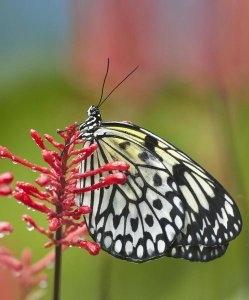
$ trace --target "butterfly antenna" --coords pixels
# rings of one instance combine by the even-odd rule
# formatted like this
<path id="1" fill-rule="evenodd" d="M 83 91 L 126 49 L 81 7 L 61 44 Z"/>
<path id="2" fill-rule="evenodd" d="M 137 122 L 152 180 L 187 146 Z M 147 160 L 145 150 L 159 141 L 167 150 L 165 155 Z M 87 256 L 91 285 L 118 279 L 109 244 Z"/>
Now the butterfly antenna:
<path id="1" fill-rule="evenodd" d="M 97 105 L 97 107 L 100 107 L 103 96 L 104 89 L 106 80 L 109 70 L 109 64 L 110 60 L 108 57 L 107 62 L 107 66 L 105 75 L 102 86 L 101 92 L 100 99 Z"/>
<path id="2" fill-rule="evenodd" d="M 99 108 L 110 96 L 125 80 L 129 77 L 137 70 L 139 66 L 137 66 L 127 75 L 126 76 L 121 82 L 114 87 L 111 91 L 98 105 Z"/>

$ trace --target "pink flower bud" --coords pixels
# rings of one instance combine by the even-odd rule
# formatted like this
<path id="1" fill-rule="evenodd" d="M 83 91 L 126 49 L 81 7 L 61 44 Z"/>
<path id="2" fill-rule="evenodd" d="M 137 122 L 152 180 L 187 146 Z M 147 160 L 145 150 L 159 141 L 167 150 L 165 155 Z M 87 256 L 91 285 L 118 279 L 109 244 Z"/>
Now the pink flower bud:
<path id="1" fill-rule="evenodd" d="M 53 219 L 49 220 L 49 227 L 50 231 L 54 232 L 55 231 L 60 227 L 61 227 L 62 223 L 61 219 L 59 218 L 51 218 Z"/>
<path id="2" fill-rule="evenodd" d="M 95 255 L 99 254 L 101 248 L 100 247 L 97 243 L 86 240 L 82 240 L 77 242 L 77 246 L 78 246 L 87 250 L 91 255 Z"/>
<path id="3" fill-rule="evenodd" d="M 52 212 L 48 207 L 43 204 L 33 200 L 32 199 L 30 196 L 23 191 L 17 191 L 17 190 L 13 192 L 13 197 L 24 204 L 34 209 L 44 213 L 47 214 Z"/>
<path id="4" fill-rule="evenodd" d="M 0 184 L 10 184 L 13 180 L 14 178 L 12 174 L 13 173 L 8 172 L 0 174 Z"/>
<path id="5" fill-rule="evenodd" d="M 4 235 L 9 234 L 14 230 L 11 224 L 7 222 L 0 222 L 0 235 Z"/>
<path id="6" fill-rule="evenodd" d="M 43 150 L 42 153 L 43 158 L 55 171 L 60 173 L 61 169 L 61 164 L 59 154 L 54 151 L 47 150 Z"/>
<path id="7" fill-rule="evenodd" d="M 45 186 L 49 184 L 51 181 L 51 177 L 49 175 L 45 174 L 40 174 L 38 178 L 35 180 L 37 184 L 41 186 Z"/>
<path id="8" fill-rule="evenodd" d="M 49 134 L 44 134 L 45 139 L 49 142 L 55 147 L 61 151 L 63 150 L 65 146 L 62 144 L 55 141 L 52 136 L 48 135 Z"/>
<path id="9" fill-rule="evenodd" d="M 46 148 L 43 141 L 41 137 L 38 133 L 38 132 L 33 129 L 31 129 L 30 132 L 30 134 L 33 139 L 40 148 L 44 150 L 45 148 L 46 150 Z"/>
<path id="10" fill-rule="evenodd" d="M 7 196 L 11 194 L 12 192 L 11 188 L 7 185 L 1 185 L 0 188 L 0 196 Z"/>
<path id="11" fill-rule="evenodd" d="M 27 193 L 27 194 L 32 195 L 40 199 L 46 199 L 50 197 L 50 195 L 46 192 L 41 191 L 33 185 L 29 183 L 21 182 L 16 182 L 16 186 L 21 190 L 22 190 Z"/>
<path id="12" fill-rule="evenodd" d="M 119 173 L 111 174 L 107 176 L 107 177 L 103 179 L 102 183 L 105 187 L 107 185 L 118 184 L 123 184 L 125 183 L 127 178 L 125 174 L 120 172 Z"/>

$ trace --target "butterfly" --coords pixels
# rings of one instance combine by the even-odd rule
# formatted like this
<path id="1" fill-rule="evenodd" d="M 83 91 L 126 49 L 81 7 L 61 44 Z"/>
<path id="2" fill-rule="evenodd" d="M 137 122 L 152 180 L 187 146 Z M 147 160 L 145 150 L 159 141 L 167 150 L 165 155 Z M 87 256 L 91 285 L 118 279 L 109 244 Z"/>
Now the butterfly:
<path id="1" fill-rule="evenodd" d="M 126 173 L 127 179 L 123 185 L 114 185 L 78 195 L 76 200 L 77 206 L 85 205 L 91 207 L 92 212 L 84 217 L 90 235 L 106 252 L 118 258 L 138 263 L 165 256 L 203 262 L 209 261 L 221 256 L 226 252 L 229 242 L 239 235 L 242 227 L 241 215 L 236 204 L 220 183 L 191 158 L 172 144 L 143 128 L 126 122 L 103 122 L 99 108 L 106 98 L 96 106 L 91 106 L 88 110 L 88 119 L 80 125 L 81 137 L 85 141 L 84 148 L 94 143 L 99 146 L 94 153 L 80 164 L 80 172 L 85 172 L 96 169 L 107 163 L 117 160 L 126 162 L 131 166 Z M 81 179 L 78 183 L 79 188 L 94 184 L 101 180 L 100 174 L 95 176 Z M 103 86 L 102 88 L 101 99 L 103 94 Z"/>

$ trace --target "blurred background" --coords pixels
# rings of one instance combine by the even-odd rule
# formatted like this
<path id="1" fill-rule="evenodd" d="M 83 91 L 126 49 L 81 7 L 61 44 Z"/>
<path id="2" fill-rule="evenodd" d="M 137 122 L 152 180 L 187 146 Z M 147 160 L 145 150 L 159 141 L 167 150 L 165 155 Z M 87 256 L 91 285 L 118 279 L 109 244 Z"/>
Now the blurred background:
<path id="1" fill-rule="evenodd" d="M 42 163 L 40 153 L 29 136 L 30 127 L 38 130 L 41 134 L 48 133 L 55 136 L 57 128 L 63 128 L 74 121 L 83 122 L 89 105 L 97 103 L 106 67 L 107 56 L 111 63 L 105 94 L 138 64 L 140 68 L 117 90 L 102 108 L 103 120 L 129 120 L 154 132 L 177 146 L 196 160 L 219 180 L 233 196 L 241 210 L 244 222 L 244 227 L 240 237 L 231 243 L 225 256 L 210 263 L 196 263 L 166 258 L 138 265 L 116 259 L 103 252 L 98 257 L 91 257 L 83 250 L 73 248 L 63 253 L 62 299 L 95 299 L 99 300 L 152 299 L 227 299 L 232 300 L 249 299 L 249 233 L 248 229 L 249 159 L 249 4 L 248 0 L 232 1 L 222 0 L 218 1 L 196 0 L 183 1 L 167 0 L 135 2 L 130 0 L 122 1 L 59 0 L 23 1 L 12 0 L 0 2 L 0 144 L 8 147 L 11 151 L 36 163 Z M 27 212 L 25 207 L 18 206 L 12 198 L 1 198 L 0 220 L 11 222 L 16 229 L 12 235 L 1 240 L 1 244 L 11 249 L 16 256 L 20 256 L 22 249 L 28 247 L 32 249 L 34 262 L 47 253 L 43 246 L 46 239 L 36 232 L 28 232 L 20 217 Z M 0 163 L 0 172 L 13 171 L 16 180 L 33 181 L 38 175 L 3 160 Z M 19 299 L 19 291 L 14 279 L 6 271 L 0 270 L 1 283 L 13 293 L 8 299 Z M 48 269 L 49 281 L 42 299 L 51 299 L 53 270 Z M 47 224 L 43 218 L 32 214 L 41 225 Z"/>

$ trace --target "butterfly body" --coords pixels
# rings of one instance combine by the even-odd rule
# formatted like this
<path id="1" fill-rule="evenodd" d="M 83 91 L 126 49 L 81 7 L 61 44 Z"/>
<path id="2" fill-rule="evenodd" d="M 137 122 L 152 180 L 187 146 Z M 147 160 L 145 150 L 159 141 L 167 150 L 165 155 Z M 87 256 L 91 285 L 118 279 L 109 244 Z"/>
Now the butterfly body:
<path id="1" fill-rule="evenodd" d="M 126 162 L 131 166 L 126 174 L 128 180 L 122 185 L 115 185 L 79 195 L 76 201 L 78 205 L 86 205 L 92 208 L 92 213 L 85 217 L 89 232 L 93 239 L 101 245 L 102 249 L 119 258 L 135 262 L 142 262 L 163 256 L 169 256 L 187 259 L 193 261 L 208 261 L 216 258 L 224 254 L 230 240 L 234 239 L 240 232 L 242 225 L 240 213 L 234 201 L 221 185 L 214 178 L 187 155 L 171 144 L 143 128 L 126 122 L 103 122 L 98 107 L 91 106 L 88 111 L 88 119 L 80 126 L 81 136 L 85 141 L 85 147 L 95 142 L 98 146 L 96 151 L 81 164 L 81 172 L 97 169 L 107 163 L 117 160 Z M 101 178 L 99 174 L 93 177 L 81 179 L 78 183 L 79 188 L 99 182 Z"/>

